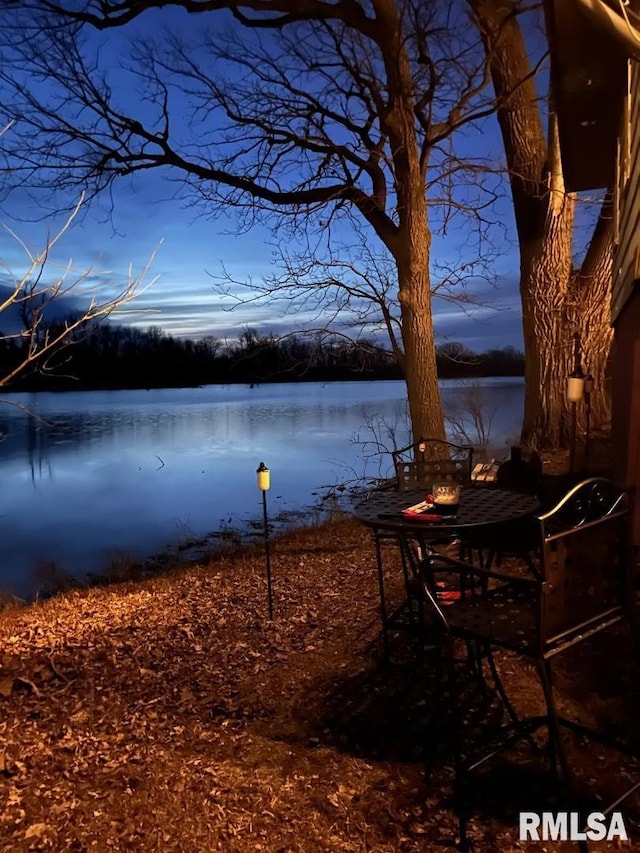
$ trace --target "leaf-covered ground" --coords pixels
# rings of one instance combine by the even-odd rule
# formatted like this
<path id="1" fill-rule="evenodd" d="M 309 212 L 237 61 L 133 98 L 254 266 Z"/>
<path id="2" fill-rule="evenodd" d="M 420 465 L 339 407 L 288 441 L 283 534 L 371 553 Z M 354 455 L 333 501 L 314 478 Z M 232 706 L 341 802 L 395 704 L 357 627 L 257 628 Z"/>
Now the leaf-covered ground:
<path id="1" fill-rule="evenodd" d="M 381 666 L 378 594 L 370 533 L 351 519 L 338 519 L 321 528 L 292 532 L 276 542 L 272 556 L 276 618 L 268 621 L 264 558 L 259 548 L 145 581 L 68 592 L 46 602 L 0 614 L 0 851 L 267 851 L 336 851 L 454 851 L 456 825 L 449 800 L 453 775 L 450 755 L 434 719 L 435 674 L 428 650 L 416 659 L 401 637 L 394 641 L 395 664 Z M 627 734 L 636 727 L 638 700 L 626 633 L 619 632 L 598 647 L 568 658 L 557 684 L 564 710 L 587 720 L 613 718 Z M 479 786 L 469 830 L 477 851 L 576 850 L 575 844 L 518 842 L 517 810 L 533 810 L 548 781 L 528 748 L 520 748 L 495 768 Z M 586 781 L 597 780 L 598 790 L 613 791 L 638 769 L 608 752 L 574 744 L 575 762 Z M 533 670 L 504 655 L 499 662 L 517 706 L 526 713 L 541 707 Z M 640 827 L 634 817 L 637 800 L 623 808 L 633 842 L 624 849 L 640 849 Z M 591 850 L 618 849 L 613 844 L 591 844 Z M 389 583 L 399 594 L 398 572 Z"/>

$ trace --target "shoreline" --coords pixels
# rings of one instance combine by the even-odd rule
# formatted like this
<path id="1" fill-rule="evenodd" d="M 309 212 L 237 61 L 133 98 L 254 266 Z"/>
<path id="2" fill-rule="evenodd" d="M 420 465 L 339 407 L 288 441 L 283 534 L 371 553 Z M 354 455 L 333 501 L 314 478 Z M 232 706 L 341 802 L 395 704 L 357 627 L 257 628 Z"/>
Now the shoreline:
<path id="1" fill-rule="evenodd" d="M 327 385 L 350 382 L 404 382 L 403 375 L 369 374 L 358 371 L 351 375 L 328 378 L 316 377 L 282 377 L 254 380 L 246 379 L 191 383 L 169 384 L 140 384 L 120 386 L 107 384 L 97 386 L 85 384 L 74 386 L 67 385 L 62 387 L 35 387 L 6 389 L 6 395 L 42 393 L 62 394 L 84 392 L 110 392 L 193 389 L 211 387 L 241 387 L 256 388 L 261 386 L 301 384 L 309 384 L 313 383 Z M 491 373 L 474 373 L 470 374 L 438 375 L 438 382 L 472 382 L 495 378 L 503 380 L 524 380 L 524 373 Z"/>
<path id="2" fill-rule="evenodd" d="M 77 577 L 53 563 L 43 563 L 41 572 L 45 572 L 31 594 L 21 596 L 0 588 L 0 614 L 9 609 L 49 599 L 69 590 L 109 586 L 114 583 L 142 581 L 191 564 L 207 562 L 222 557 L 232 557 L 242 553 L 246 548 L 263 547 L 263 520 L 257 516 L 239 525 L 223 527 L 209 532 L 203 536 L 191 538 L 184 542 L 178 540 L 160 551 L 139 559 L 125 557 L 115 561 L 104 571 L 88 573 L 85 577 Z M 349 501 L 357 499 L 358 491 L 326 486 L 325 495 L 298 509 L 284 510 L 268 518 L 271 542 L 288 532 L 321 526 L 333 518 L 349 516 Z M 592 441 L 590 458 L 591 473 L 610 476 L 610 437 L 597 435 Z M 557 450 L 540 453 L 544 474 L 556 479 L 561 484 L 568 471 L 569 450 Z M 575 470 L 579 471 L 583 460 L 579 451 Z M 373 481 L 359 488 L 365 491 L 374 486 Z"/>
<path id="3" fill-rule="evenodd" d="M 262 518 L 249 519 L 242 525 L 226 526 L 201 536 L 170 544 L 160 551 L 140 559 L 129 558 L 115 559 L 104 571 L 88 573 L 79 577 L 51 562 L 43 561 L 39 568 L 39 581 L 31 593 L 20 595 L 0 587 L 0 616 L 8 610 L 44 602 L 70 591 L 103 588 L 123 582 L 141 582 L 160 577 L 167 573 L 196 565 L 212 563 L 222 559 L 238 557 L 245 551 L 264 547 L 264 530 Z M 349 516 L 348 509 L 332 496 L 328 496 L 300 509 L 283 510 L 269 518 L 269 535 L 271 544 L 290 532 L 322 527 L 333 519 Z"/>

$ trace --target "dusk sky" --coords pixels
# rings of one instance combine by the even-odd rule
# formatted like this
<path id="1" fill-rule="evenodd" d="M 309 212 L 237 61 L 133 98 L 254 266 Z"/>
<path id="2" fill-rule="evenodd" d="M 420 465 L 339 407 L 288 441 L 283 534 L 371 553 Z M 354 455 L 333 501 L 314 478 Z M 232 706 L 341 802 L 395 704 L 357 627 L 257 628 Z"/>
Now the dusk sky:
<path id="1" fill-rule="evenodd" d="M 177 188 L 162 171 L 147 171 L 118 181 L 114 186 L 112 212 L 106 196 L 90 202 L 51 255 L 54 263 L 63 266 L 72 258 L 74 271 L 92 268 L 91 281 L 103 288 L 95 292 L 109 296 L 126 276 L 129 265 L 138 273 L 156 247 L 160 246 L 147 279 L 155 279 L 152 287 L 135 301 L 130 312 L 119 320 L 144 328 L 155 325 L 176 336 L 196 338 L 206 335 L 234 339 L 248 325 L 263 333 L 292 331 L 310 321 L 302 309 L 298 310 L 287 304 L 237 306 L 230 312 L 232 301 L 221 296 L 212 277 L 220 275 L 224 267 L 234 279 L 259 281 L 264 274 L 274 271 L 272 236 L 264 226 L 254 226 L 249 233 L 239 233 L 240 227 L 232 212 L 213 221 L 204 218 L 202 209 L 187 206 L 184 201 L 171 200 Z M 509 201 L 504 197 L 498 215 L 505 229 L 496 235 L 492 269 L 496 277 L 496 287 L 484 282 L 469 283 L 469 292 L 484 305 L 468 308 L 466 313 L 450 303 L 434 300 L 435 325 L 438 342 L 460 341 L 475 351 L 507 346 L 522 347 L 517 252 Z M 40 249 L 66 218 L 55 214 L 18 188 L 3 202 L 2 217 L 33 250 Z M 433 261 L 446 263 L 455 256 L 465 258 L 465 235 L 454 229 L 445 240 L 434 237 Z M 2 236 L 0 256 L 5 265 L 19 273 L 25 255 L 20 248 L 7 234 Z M 116 31 L 99 37 L 116 63 L 126 49 L 133 32 Z M 502 158 L 494 121 L 488 118 L 476 139 L 486 149 L 488 140 L 498 165 Z M 147 32 L 157 24 L 144 15 L 137 27 Z M 66 195 L 63 202 L 70 204 L 77 200 Z M 167 21 L 167 16 L 158 15 L 158 21 Z M 471 133 L 468 145 L 476 145 Z"/>
<path id="2" fill-rule="evenodd" d="M 303 310 L 284 312 L 286 306 L 237 306 L 217 292 L 213 276 L 220 275 L 223 267 L 237 279 L 258 278 L 273 268 L 271 236 L 266 228 L 255 226 L 249 234 L 238 234 L 235 219 L 208 221 L 197 217 L 180 202 L 163 201 L 164 183 L 159 174 L 134 177 L 131 187 L 119 187 L 110 221 L 103 221 L 107 214 L 96 201 L 85 210 L 57 245 L 52 257 L 58 270 L 72 259 L 74 271 L 91 270 L 96 294 L 109 295 L 125 277 L 130 263 L 135 274 L 141 270 L 157 246 L 158 250 L 146 279 L 155 279 L 147 291 L 137 298 L 121 321 L 144 328 L 155 324 L 172 335 L 196 338 L 206 335 L 234 338 L 248 325 L 264 332 L 280 333 L 295 328 L 306 319 Z M 481 303 L 491 302 L 491 307 L 471 307 L 467 315 L 451 304 L 434 301 L 438 341 L 457 340 L 478 351 L 498 346 L 521 346 L 520 305 L 517 282 L 517 252 L 505 252 L 503 277 L 496 287 L 478 283 L 472 292 Z M 44 247 L 48 234 L 64 223 L 64 216 L 52 216 L 41 222 L 26 221 L 34 208 L 25 200 L 11 209 L 14 214 L 19 207 L 25 220 L 17 221 L 4 213 L 3 217 L 33 251 Z M 24 252 L 6 233 L 2 238 L 2 261 L 16 271 L 24 264 Z"/>

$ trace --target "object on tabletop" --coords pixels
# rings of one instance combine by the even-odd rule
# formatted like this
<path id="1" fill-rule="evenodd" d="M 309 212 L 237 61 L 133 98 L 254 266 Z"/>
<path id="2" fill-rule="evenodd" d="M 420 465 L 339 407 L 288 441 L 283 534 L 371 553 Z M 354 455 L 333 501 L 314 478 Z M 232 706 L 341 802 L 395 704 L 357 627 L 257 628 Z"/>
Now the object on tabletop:
<path id="1" fill-rule="evenodd" d="M 442 520 L 442 516 L 434 512 L 434 505 L 431 494 L 426 499 L 402 510 L 402 515 L 407 518 L 416 520 L 438 522 Z"/>
<path id="2" fill-rule="evenodd" d="M 497 473 L 501 463 L 493 457 L 489 462 L 479 462 L 474 465 L 471 476 L 471 480 L 474 482 L 495 482 L 497 478 Z"/>
<path id="3" fill-rule="evenodd" d="M 433 506 L 436 514 L 442 516 L 443 519 L 456 517 L 460 499 L 460 484 L 448 481 L 446 482 L 437 482 L 433 484 L 432 493 L 434 502 Z"/>
<path id="4" fill-rule="evenodd" d="M 451 543 L 454 534 L 466 543 L 473 543 L 478 536 L 481 542 L 502 530 L 504 525 L 529 517 L 540 509 L 539 498 L 498 488 L 477 487 L 464 490 L 462 511 L 457 519 L 441 519 L 428 523 L 430 512 L 423 512 L 412 517 L 403 512 L 425 502 L 426 497 L 424 488 L 414 488 L 407 493 L 400 490 L 374 490 L 354 508 L 354 516 L 372 528 L 374 542 L 382 628 L 382 650 L 385 661 L 391 660 L 390 640 L 397 630 L 413 633 L 417 642 L 422 645 L 422 627 L 423 597 L 404 555 L 404 538 L 418 544 L 422 556 L 430 552 L 441 568 L 437 571 L 446 575 L 450 557 L 446 552 L 435 552 L 436 546 Z M 394 571 L 399 571 L 404 584 L 405 595 L 396 607 L 390 608 L 385 587 L 387 570 L 391 571 L 391 564 Z M 438 602 L 460 600 L 460 590 L 452 589 L 445 579 L 445 586 L 436 589 Z M 463 559 L 470 560 L 474 557 L 468 546 Z M 478 553 L 478 559 L 484 565 L 483 556 Z M 452 564 L 460 566 L 460 562 L 454 559 Z M 397 547 L 386 548 L 390 544 Z"/>

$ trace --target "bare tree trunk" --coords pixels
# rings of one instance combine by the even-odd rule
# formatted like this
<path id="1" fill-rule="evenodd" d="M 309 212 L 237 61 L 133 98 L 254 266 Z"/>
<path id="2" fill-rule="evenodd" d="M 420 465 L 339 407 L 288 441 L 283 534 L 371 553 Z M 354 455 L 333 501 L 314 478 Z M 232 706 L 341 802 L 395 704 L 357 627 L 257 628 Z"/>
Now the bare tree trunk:
<path id="1" fill-rule="evenodd" d="M 566 380 L 572 368 L 573 341 L 566 303 L 567 286 L 571 276 L 571 255 L 575 200 L 573 196 L 565 193 L 558 158 L 550 174 L 550 186 L 545 198 L 546 214 L 542 233 L 531 241 L 521 241 L 521 292 L 525 349 L 525 401 L 522 438 L 524 444 L 537 447 L 560 445 L 569 428 L 569 410 L 565 398 Z"/>
<path id="2" fill-rule="evenodd" d="M 613 338 L 613 330 L 610 320 L 610 307 L 613 276 L 613 223 L 610 194 L 608 194 L 603 203 L 598 222 L 595 228 L 587 254 L 579 271 L 572 276 L 568 297 L 569 305 L 575 304 L 575 324 L 582 341 L 584 365 L 593 377 L 594 383 L 591 399 L 591 427 L 595 430 L 609 430 L 611 425 L 610 355 Z"/>
<path id="3" fill-rule="evenodd" d="M 437 372 L 428 267 L 428 253 L 429 233 L 425 226 L 418 246 L 414 244 L 411 249 L 411 257 L 407 264 L 399 264 L 399 296 L 401 308 L 404 355 L 402 361 L 408 395 L 409 411 L 414 442 L 423 437 L 445 439 L 445 434 Z"/>
<path id="4" fill-rule="evenodd" d="M 610 397 L 606 373 L 612 337 L 608 313 L 612 276 L 612 230 L 606 200 L 584 262 L 579 270 L 572 268 L 572 245 L 575 199 L 564 191 L 558 145 L 553 143 L 549 149 L 550 167 L 548 204 L 543 237 L 531 246 L 521 246 L 521 290 L 525 344 L 525 406 L 522 440 L 526 445 L 538 447 L 567 446 L 571 433 L 571 406 L 566 399 L 567 380 L 574 367 L 574 336 L 578 335 L 580 343 L 580 366 L 594 377 L 594 388 L 591 398 L 591 427 L 596 430 L 607 429 L 610 423 Z M 585 407 L 577 405 L 578 429 L 584 429 Z"/>
<path id="5" fill-rule="evenodd" d="M 384 119 L 394 160 L 394 174 L 403 178 L 397 180 L 399 230 L 386 244 L 395 259 L 398 270 L 398 297 L 400 304 L 404 350 L 403 362 L 412 432 L 414 442 L 423 437 L 446 439 L 438 380 L 431 299 L 430 264 L 431 233 L 429 229 L 425 184 L 429 158 L 418 142 L 415 125 L 415 105 L 412 74 L 398 8 L 394 0 L 378 0 L 376 5 L 379 19 L 391 49 L 383 53 L 390 94 L 389 107 Z"/>
<path id="6" fill-rule="evenodd" d="M 517 4 L 512 0 L 469 0 L 483 38 L 498 103 L 498 116 L 508 164 L 520 251 L 520 282 L 525 353 L 525 407 L 522 434 L 523 444 L 539 447 L 558 447 L 567 443 L 570 431 L 570 405 L 566 400 L 566 383 L 573 366 L 573 334 L 580 334 L 584 364 L 595 378 L 591 425 L 597 430 L 608 426 L 610 414 L 606 373 L 611 337 L 607 321 L 612 259 L 611 225 L 603 208 L 582 268 L 576 272 L 572 266 L 575 197 L 565 192 L 555 118 L 550 116 L 549 141 L 545 137 L 531 67 L 515 12 Z"/>

